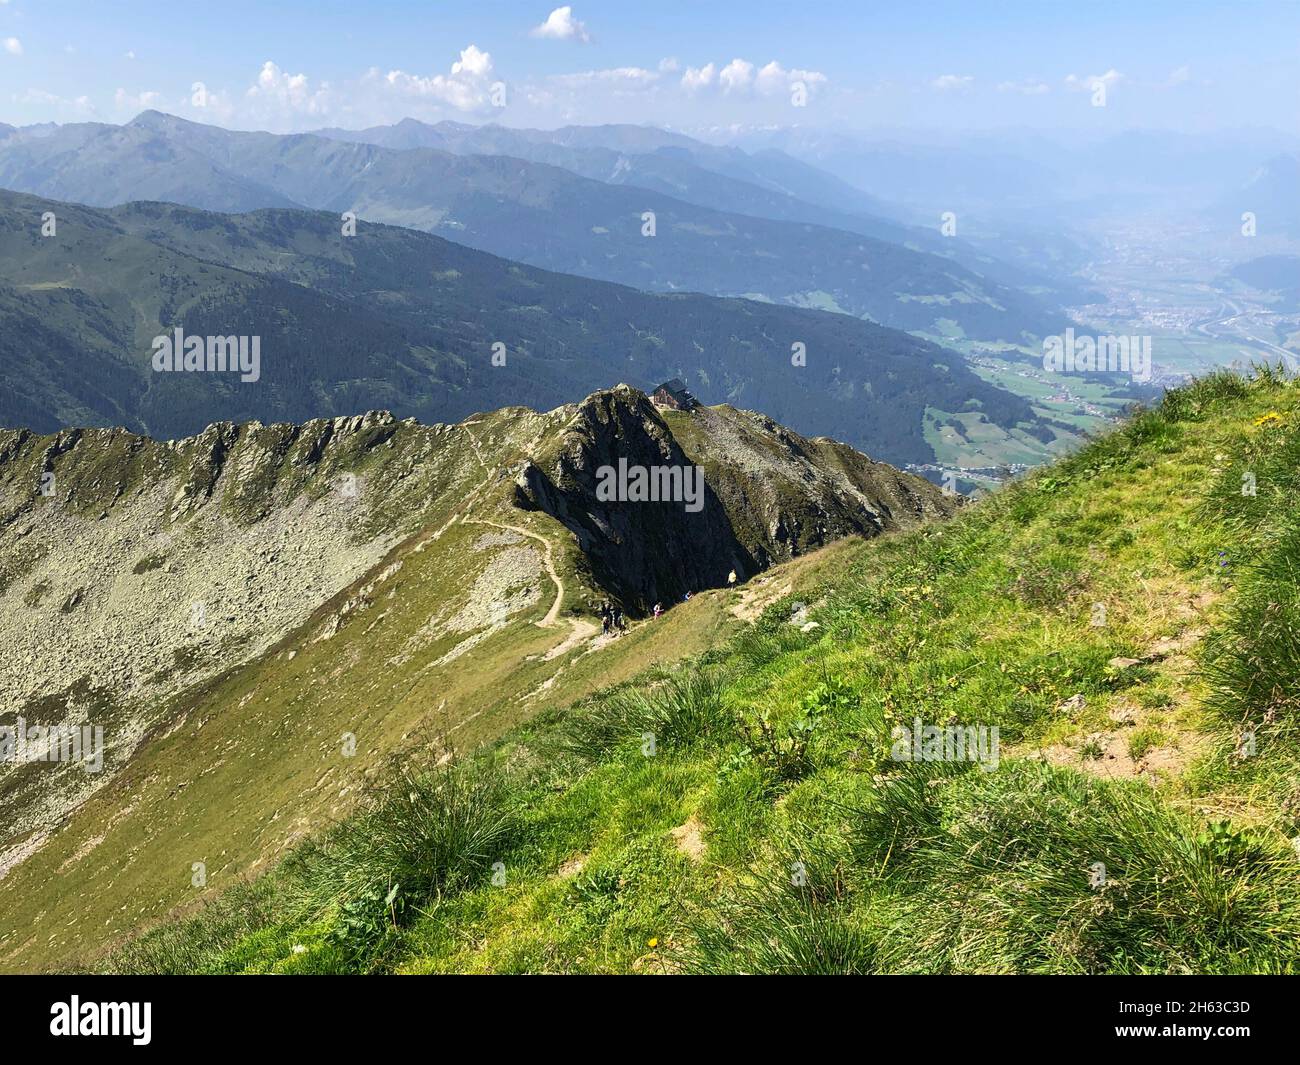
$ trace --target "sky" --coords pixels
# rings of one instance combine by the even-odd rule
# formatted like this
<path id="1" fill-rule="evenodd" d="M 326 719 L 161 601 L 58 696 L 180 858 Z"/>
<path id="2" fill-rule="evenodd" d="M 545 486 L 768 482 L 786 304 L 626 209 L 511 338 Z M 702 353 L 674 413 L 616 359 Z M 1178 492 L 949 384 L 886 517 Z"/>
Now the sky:
<path id="1" fill-rule="evenodd" d="M 982 2 L 786 0 L 533 3 L 526 0 L 457 2 L 294 0 L 193 4 L 177 0 L 0 0 L 0 120 L 19 125 L 48 121 L 126 121 L 148 107 L 227 127 L 288 132 L 335 126 L 357 128 L 411 118 L 540 127 L 608 122 L 648 123 L 695 133 L 793 125 L 859 130 L 906 128 L 957 131 L 1015 127 L 1057 131 L 1140 128 L 1199 132 L 1251 126 L 1300 132 L 1300 0 L 1270 2 L 986 0 Z M 1098 84 L 1104 85 L 1106 107 L 1093 106 Z"/>

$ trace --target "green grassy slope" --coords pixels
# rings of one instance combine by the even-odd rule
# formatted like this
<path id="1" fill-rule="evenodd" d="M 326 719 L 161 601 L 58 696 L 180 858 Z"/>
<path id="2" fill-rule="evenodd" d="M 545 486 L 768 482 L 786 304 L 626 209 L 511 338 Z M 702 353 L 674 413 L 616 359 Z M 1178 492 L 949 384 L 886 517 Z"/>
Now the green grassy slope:
<path id="1" fill-rule="evenodd" d="M 1300 861 L 1290 841 L 1300 830 L 1295 701 L 1300 664 L 1295 497 L 1300 482 L 1300 389 L 1267 373 L 1249 383 L 1223 375 L 1193 385 L 1072 457 L 1005 488 L 949 523 L 837 550 L 814 583 L 773 602 L 751 627 L 670 672 L 659 669 L 531 723 L 458 765 L 418 769 L 376 794 L 371 807 L 251 887 L 232 892 L 190 921 L 158 930 L 102 963 L 111 969 L 220 972 L 457 971 L 634 972 L 1294 972 L 1300 952 Z M 998 726 L 1002 745 L 997 768 L 891 759 L 890 729 L 920 716 L 926 723 Z"/>
<path id="2" fill-rule="evenodd" d="M 165 445 L 118 430 L 71 431 L 54 438 L 0 431 L 0 643 L 12 652 L 0 664 L 0 725 L 92 720 L 105 726 L 105 771 L 90 778 L 78 766 L 0 765 L 0 969 L 69 964 L 265 870 L 306 836 L 319 835 L 404 761 L 452 760 L 540 713 L 721 642 L 739 623 L 731 607 L 758 602 L 764 583 L 680 602 L 685 592 L 727 585 L 729 569 L 743 577 L 839 538 L 894 530 L 950 514 L 956 505 L 932 485 L 828 441 L 809 441 L 752 413 L 712 407 L 674 416 L 671 430 L 644 395 L 622 385 L 540 416 L 517 407 L 479 415 L 456 426 L 422 426 L 383 414 L 301 426 L 215 425 L 198 438 Z M 669 501 L 647 504 L 601 500 L 593 490 L 599 461 L 703 463 L 709 504 L 695 514 Z M 596 606 L 611 599 L 639 619 L 658 601 L 677 607 L 614 638 L 601 637 Z M 48 466 L 58 490 L 48 498 L 35 492 Z"/>

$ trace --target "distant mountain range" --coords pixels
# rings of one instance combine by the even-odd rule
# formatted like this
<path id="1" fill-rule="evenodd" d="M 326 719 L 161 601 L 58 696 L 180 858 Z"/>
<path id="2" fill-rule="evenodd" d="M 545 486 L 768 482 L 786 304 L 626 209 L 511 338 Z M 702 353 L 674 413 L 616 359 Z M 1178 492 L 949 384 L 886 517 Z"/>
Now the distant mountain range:
<path id="1" fill-rule="evenodd" d="M 927 412 L 978 412 L 987 430 L 1043 444 L 1056 435 L 1026 401 L 977 377 L 958 354 L 912 336 L 843 315 L 736 299 L 650 293 L 519 265 L 419 231 L 360 222 L 355 236 L 343 236 L 338 215 L 290 209 L 231 215 L 144 202 L 106 210 L 0 192 L 0 424 L 50 432 L 62 427 L 120 425 L 160 437 L 188 436 L 214 421 L 297 421 L 383 408 L 431 423 L 513 404 L 548 409 L 621 379 L 642 388 L 679 376 L 704 400 L 755 408 L 801 431 L 836 437 L 894 463 L 927 462 L 935 456 L 924 429 Z M 154 339 L 180 327 L 188 337 L 259 337 L 259 380 L 245 383 L 231 372 L 155 372 Z M 57 221 L 54 236 L 42 236 L 42 218 L 50 212 Z M 331 142 L 305 138 L 309 150 Z"/>
<path id="2" fill-rule="evenodd" d="M 478 126 L 446 121 L 431 125 L 408 117 L 397 124 L 351 131 L 334 128 L 316 131 L 322 137 L 395 149 L 430 148 L 462 155 L 508 156 L 558 166 L 594 180 L 651 189 L 701 206 L 779 220 L 810 222 L 897 241 L 919 232 L 899 223 L 899 212 L 889 204 L 827 172 L 776 149 L 750 153 L 734 147 L 720 147 L 656 128 L 630 125 L 571 126 L 553 130 L 518 129 L 492 124 Z"/>
<path id="3" fill-rule="evenodd" d="M 1040 295 L 1048 304 L 1089 302 L 1078 283 L 1028 264 L 1050 260 L 1012 254 L 1017 265 L 990 255 L 958 236 L 942 234 L 939 214 L 918 225 L 913 211 L 878 198 L 834 174 L 772 147 L 750 153 L 735 147 L 711 145 L 680 134 L 632 125 L 573 126 L 552 130 L 515 129 L 492 124 L 476 126 L 444 121 L 433 125 L 406 118 L 397 124 L 356 131 L 325 129 L 317 132 L 323 137 L 399 149 L 434 148 L 455 153 L 508 156 L 558 166 L 594 180 L 649 189 L 702 207 L 774 220 L 812 224 L 854 233 L 947 258 L 994 282 Z M 857 169 L 857 180 L 871 184 L 880 177 L 873 167 Z"/>
<path id="4" fill-rule="evenodd" d="M 12 131 L 0 141 L 0 186 L 102 207 L 149 197 L 223 212 L 300 205 L 428 231 L 534 266 L 661 291 L 691 291 L 827 309 L 932 336 L 1021 343 L 1058 332 L 1068 321 L 1052 299 L 1027 294 L 943 256 L 865 234 L 863 228 L 894 236 L 896 224 L 844 215 L 872 209 L 876 202 L 780 153 L 754 157 L 662 144 L 667 153 L 627 161 L 634 184 L 614 184 L 583 175 L 619 166 L 610 152 L 573 134 L 565 144 L 537 143 L 525 133 L 451 131 L 422 134 L 400 125 L 384 138 L 405 145 L 393 148 L 324 136 L 234 132 L 148 111 L 126 126 L 83 124 Z M 456 155 L 438 148 L 404 146 L 419 139 L 439 139 L 462 148 L 499 147 L 554 159 L 580 171 L 507 155 Z M 779 188 L 784 185 L 820 199 L 823 206 L 805 206 Z M 652 237 L 645 219 L 648 211 L 654 216 Z"/>

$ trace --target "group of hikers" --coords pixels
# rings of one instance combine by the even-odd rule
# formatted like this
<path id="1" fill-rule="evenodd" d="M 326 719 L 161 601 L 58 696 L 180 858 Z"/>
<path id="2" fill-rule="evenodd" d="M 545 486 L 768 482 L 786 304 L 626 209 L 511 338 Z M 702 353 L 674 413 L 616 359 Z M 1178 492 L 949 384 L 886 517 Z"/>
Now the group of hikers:
<path id="1" fill-rule="evenodd" d="M 624 614 L 620 607 L 611 604 L 607 601 L 602 601 L 599 612 L 602 622 L 602 635 L 608 635 L 613 631 L 620 633 L 627 632 L 627 622 Z M 662 612 L 662 607 L 661 603 L 655 603 L 653 610 L 653 618 L 659 618 Z"/>
<path id="2" fill-rule="evenodd" d="M 611 631 L 625 632 L 627 628 L 626 620 L 621 608 L 612 605 L 607 601 L 603 601 L 600 608 L 600 614 L 602 621 L 602 635 L 609 635 Z"/>
<path id="3" fill-rule="evenodd" d="M 624 633 L 628 628 L 625 616 L 621 608 L 606 601 L 602 601 L 599 609 L 599 613 L 602 621 L 602 635 L 608 636 L 611 632 Z M 662 603 L 656 602 L 653 608 L 653 618 L 658 619 L 663 611 Z M 732 570 L 728 577 L 728 584 L 734 584 L 737 578 L 736 571 Z M 683 596 L 683 602 L 689 602 L 693 594 L 688 589 Z"/>

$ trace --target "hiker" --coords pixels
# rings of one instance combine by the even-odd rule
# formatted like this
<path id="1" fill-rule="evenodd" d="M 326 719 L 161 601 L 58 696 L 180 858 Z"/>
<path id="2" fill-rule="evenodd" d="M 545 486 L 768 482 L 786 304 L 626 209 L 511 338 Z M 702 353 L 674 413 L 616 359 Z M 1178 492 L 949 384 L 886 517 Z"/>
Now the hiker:
<path id="1" fill-rule="evenodd" d="M 653 618 L 657 620 L 660 616 L 662 611 L 661 603 L 655 602 L 653 609 Z"/>
<path id="2" fill-rule="evenodd" d="M 614 625 L 618 630 L 621 633 L 626 631 L 626 625 L 623 613 L 620 608 L 615 607 L 613 613 L 613 619 Z"/>
<path id="3" fill-rule="evenodd" d="M 609 602 L 603 601 L 600 608 L 600 614 L 602 622 L 602 634 L 607 636 L 610 632 L 611 626 L 611 612 Z"/>

